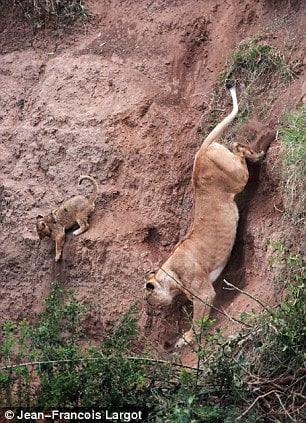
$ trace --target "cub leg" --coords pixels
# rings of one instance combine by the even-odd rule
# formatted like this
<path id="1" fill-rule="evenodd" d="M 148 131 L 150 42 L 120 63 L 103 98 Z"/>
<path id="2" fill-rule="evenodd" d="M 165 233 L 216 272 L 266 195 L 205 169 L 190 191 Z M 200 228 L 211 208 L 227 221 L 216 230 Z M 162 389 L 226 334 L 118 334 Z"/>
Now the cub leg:
<path id="1" fill-rule="evenodd" d="M 79 229 L 75 230 L 73 233 L 73 235 L 77 236 L 87 231 L 89 227 L 89 222 L 88 224 L 87 218 L 81 218 L 83 219 L 78 219 L 76 220 L 79 226 Z"/>
<path id="2" fill-rule="evenodd" d="M 177 348 L 181 347 L 192 342 L 195 335 L 197 333 L 201 330 L 201 321 L 205 316 L 209 317 L 211 307 L 208 305 L 212 305 L 216 295 L 214 289 L 211 284 L 207 279 L 205 283 L 205 292 L 197 295 L 197 297 L 193 297 L 193 316 L 192 327 L 189 331 L 185 332 L 183 336 L 178 340 L 175 346 Z"/>
<path id="3" fill-rule="evenodd" d="M 64 228 L 61 232 L 57 232 L 55 238 L 55 244 L 56 254 L 55 259 L 56 263 L 60 259 L 62 252 L 65 240 L 65 233 Z"/>

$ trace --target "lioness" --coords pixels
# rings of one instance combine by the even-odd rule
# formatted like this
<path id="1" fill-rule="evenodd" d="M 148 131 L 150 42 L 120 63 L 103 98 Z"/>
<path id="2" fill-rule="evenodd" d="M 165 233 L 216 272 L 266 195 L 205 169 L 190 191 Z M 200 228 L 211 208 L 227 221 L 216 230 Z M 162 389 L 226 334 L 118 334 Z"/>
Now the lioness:
<path id="1" fill-rule="evenodd" d="M 176 348 L 192 341 L 195 329 L 199 322 L 204 316 L 208 316 L 215 297 L 215 293 L 212 283 L 219 277 L 229 258 L 235 239 L 238 220 L 238 210 L 234 199 L 235 195 L 243 190 L 248 180 L 248 171 L 245 158 L 255 161 L 259 160 L 264 154 L 263 152 L 257 153 L 242 144 L 234 143 L 231 151 L 221 144 L 214 142 L 234 119 L 238 112 L 238 105 L 235 86 L 229 85 L 233 106 L 232 112 L 219 123 L 206 138 L 195 157 L 192 179 L 193 189 L 193 217 L 190 229 L 186 237 L 175 246 L 170 256 L 158 271 L 146 274 L 145 292 L 144 296 L 148 306 L 157 309 L 171 304 L 174 297 L 181 291 L 193 302 L 193 328 L 186 332 L 176 343 Z"/>
<path id="2" fill-rule="evenodd" d="M 52 238 L 56 244 L 56 254 L 55 259 L 56 263 L 60 259 L 65 239 L 65 230 L 71 228 L 77 223 L 80 227 L 72 233 L 75 235 L 79 235 L 86 231 L 89 227 L 88 218 L 95 208 L 95 201 L 98 194 L 98 185 L 94 178 L 84 175 L 79 178 L 79 184 L 81 184 L 83 180 L 89 180 L 93 186 L 93 193 L 88 198 L 82 195 L 75 196 L 63 202 L 59 207 L 55 209 L 45 217 L 38 215 L 36 219 L 36 228 L 40 239 L 47 237 Z"/>

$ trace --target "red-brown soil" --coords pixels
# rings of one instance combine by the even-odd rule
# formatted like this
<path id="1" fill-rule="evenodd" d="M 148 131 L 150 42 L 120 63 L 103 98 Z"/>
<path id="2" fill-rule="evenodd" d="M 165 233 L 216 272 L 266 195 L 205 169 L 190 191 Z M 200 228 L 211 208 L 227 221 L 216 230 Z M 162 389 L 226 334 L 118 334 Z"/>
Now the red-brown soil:
<path id="1" fill-rule="evenodd" d="M 218 78 L 236 43 L 254 34 L 263 33 L 265 40 L 289 54 L 291 63 L 302 63 L 299 73 L 290 85 L 278 84 L 270 94 L 266 92 L 253 99 L 255 130 L 242 130 L 239 135 L 249 137 L 277 129 L 278 120 L 286 110 L 293 110 L 301 97 L 305 71 L 304 55 L 305 5 L 303 1 L 269 1 L 181 0 L 105 1 L 91 0 L 86 3 L 94 15 L 89 23 L 65 27 L 35 29 L 2 6 L 4 12 L 0 17 L 0 170 L 1 229 L 0 241 L 0 326 L 7 319 L 33 318 L 41 309 L 52 280 L 60 280 L 66 288 L 73 288 L 82 304 L 96 303 L 85 324 L 90 336 L 99 337 L 108 324 L 135 301 L 139 301 L 140 325 L 147 337 L 163 351 L 163 346 L 175 339 L 175 329 L 187 324 L 178 304 L 166 313 L 165 320 L 154 317 L 152 326 L 145 329 L 146 319 L 142 301 L 144 272 L 161 265 L 177 241 L 187 232 L 192 210 L 191 179 L 193 160 L 202 138 L 201 130 L 210 111 L 209 106 Z M 238 199 L 241 215 L 239 230 L 231 261 L 220 280 L 216 305 L 234 316 L 258 306 L 253 300 L 220 288 L 224 278 L 269 303 L 275 301 L 275 292 L 263 244 L 267 237 L 281 238 L 282 201 L 274 167 L 280 146 L 274 140 L 263 163 L 250 168 L 250 181 L 245 191 Z M 67 235 L 62 262 L 54 264 L 54 242 L 39 242 L 35 229 L 35 216 L 47 213 L 65 198 L 90 189 L 88 185 L 76 186 L 80 174 L 89 174 L 97 179 L 101 190 L 89 231 L 78 237 Z M 214 313 L 224 327 L 230 324 L 225 318 Z M 230 110 L 230 98 L 225 109 L 220 114 L 220 118 Z M 269 96 L 269 107 L 260 112 Z M 192 357 L 187 354 L 186 360 L 192 363 Z"/>

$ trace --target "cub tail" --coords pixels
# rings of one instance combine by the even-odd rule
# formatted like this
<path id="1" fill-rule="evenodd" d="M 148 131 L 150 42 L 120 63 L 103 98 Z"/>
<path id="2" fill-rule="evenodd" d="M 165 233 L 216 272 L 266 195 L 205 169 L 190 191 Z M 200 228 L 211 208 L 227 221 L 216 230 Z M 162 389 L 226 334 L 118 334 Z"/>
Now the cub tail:
<path id="1" fill-rule="evenodd" d="M 94 202 L 96 199 L 98 195 L 99 191 L 98 185 L 96 181 L 93 177 L 86 175 L 81 175 L 79 179 L 79 184 L 81 184 L 83 180 L 87 180 L 91 182 L 93 186 L 93 191 L 91 195 L 89 196 L 89 200 L 92 202 Z"/>

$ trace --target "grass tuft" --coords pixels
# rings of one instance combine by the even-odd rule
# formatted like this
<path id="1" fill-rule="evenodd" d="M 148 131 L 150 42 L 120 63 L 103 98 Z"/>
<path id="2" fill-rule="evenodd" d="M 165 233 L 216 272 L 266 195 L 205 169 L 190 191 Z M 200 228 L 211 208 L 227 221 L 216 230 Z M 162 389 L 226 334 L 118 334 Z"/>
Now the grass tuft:
<path id="1" fill-rule="evenodd" d="M 282 148 L 281 158 L 282 162 L 280 171 L 283 190 L 285 210 L 293 222 L 301 224 L 305 223 L 305 197 L 306 185 L 305 181 L 306 167 L 306 128 L 305 124 L 306 120 L 306 104 L 304 104 L 294 113 L 287 113 L 284 118 L 284 122 L 282 127 L 279 131 L 279 138 Z"/>
<path id="2" fill-rule="evenodd" d="M 236 120 L 226 133 L 222 142 L 227 145 L 231 143 L 239 130 L 240 126 L 247 122 L 253 111 L 254 107 L 254 98 L 262 93 L 265 93 L 265 98 L 257 109 L 260 116 L 264 120 L 269 113 L 276 97 L 275 90 L 280 84 L 289 83 L 295 76 L 294 72 L 289 64 L 289 58 L 283 54 L 275 47 L 267 43 L 262 41 L 262 35 L 257 35 L 250 38 L 247 38 L 236 45 L 232 52 L 229 62 L 219 77 L 218 82 L 210 98 L 206 103 L 205 112 L 203 116 L 203 130 L 203 136 L 209 133 L 216 125 L 220 120 L 220 113 L 224 114 L 229 98 L 225 93 L 225 86 L 228 80 L 233 80 L 240 89 L 239 98 L 239 112 Z"/>
<path id="3" fill-rule="evenodd" d="M 83 5 L 82 0 L 15 0 L 14 4 L 21 9 L 23 14 L 26 18 L 33 19 L 37 26 L 42 26 L 48 20 L 52 18 L 61 19 L 66 18 L 71 20 L 80 19 L 86 20 L 89 18 L 90 14 L 89 10 Z"/>
<path id="4" fill-rule="evenodd" d="M 284 83 L 290 82 L 293 78 L 293 73 L 286 58 L 278 49 L 271 45 L 258 40 L 258 36 L 252 38 L 248 38 L 237 44 L 233 52 L 229 69 L 225 74 L 226 80 L 230 77 L 238 80 L 244 83 L 249 94 L 259 93 L 272 85 L 273 79 L 279 79 Z"/>

